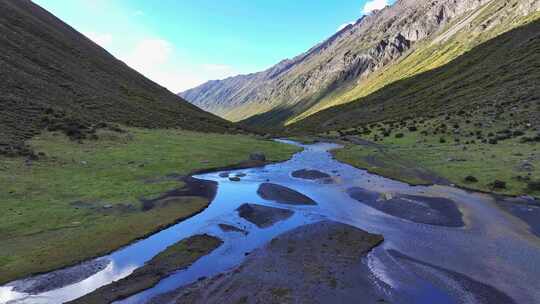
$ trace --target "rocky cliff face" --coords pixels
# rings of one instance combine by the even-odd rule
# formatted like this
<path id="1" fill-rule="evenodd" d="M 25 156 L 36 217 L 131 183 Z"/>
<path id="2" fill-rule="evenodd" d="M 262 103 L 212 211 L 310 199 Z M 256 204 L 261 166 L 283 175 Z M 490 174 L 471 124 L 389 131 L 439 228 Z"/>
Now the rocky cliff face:
<path id="1" fill-rule="evenodd" d="M 451 42 L 461 32 L 476 33 L 471 40 L 504 24 L 509 30 L 513 25 L 506 25 L 539 10 L 540 0 L 398 0 L 394 5 L 361 18 L 354 24 L 346 27 L 328 39 L 295 58 L 283 61 L 268 70 L 253 74 L 236 76 L 224 80 L 208 82 L 198 87 L 179 94 L 201 108 L 235 121 L 253 117 L 247 120 L 255 124 L 263 121 L 275 124 L 281 124 L 294 117 L 319 110 L 333 104 L 335 97 L 344 94 L 351 89 L 359 87 L 376 72 L 394 64 L 420 48 L 424 48 L 431 44 L 445 45 Z M 340 103 L 351 100 L 341 100 Z"/>

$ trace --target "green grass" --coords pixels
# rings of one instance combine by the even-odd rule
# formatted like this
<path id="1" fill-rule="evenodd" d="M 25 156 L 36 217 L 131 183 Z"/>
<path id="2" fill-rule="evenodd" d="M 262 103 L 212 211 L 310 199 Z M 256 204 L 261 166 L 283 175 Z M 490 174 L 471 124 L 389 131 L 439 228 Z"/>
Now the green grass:
<path id="1" fill-rule="evenodd" d="M 359 147 L 351 146 L 335 152 L 337 158 L 376 173 L 415 184 L 423 184 L 430 181 L 432 173 L 462 187 L 511 195 L 530 194 L 539 197 L 539 192 L 529 188 L 529 182 L 540 179 L 539 141 L 521 142 L 526 137 L 534 137 L 540 134 L 540 125 L 537 117 L 540 112 L 538 54 L 540 20 L 536 20 L 526 25 L 505 33 L 474 48 L 446 65 L 391 84 L 355 102 L 331 108 L 309 117 L 289 127 L 290 132 L 303 134 L 311 133 L 337 137 L 359 136 L 379 144 L 375 149 L 373 145 Z M 506 182 L 506 189 L 495 189 L 490 185 L 497 180 Z M 488 142 L 500 136 L 507 132 L 513 135 L 492 145 Z M 524 161 L 529 163 L 535 168 L 530 173 L 519 169 Z M 465 182 L 464 178 L 470 175 L 479 180 L 475 183 Z M 414 127 L 419 130 L 411 133 L 408 127 Z M 401 133 L 403 138 L 395 138 Z"/>
<path id="2" fill-rule="evenodd" d="M 358 85 L 336 90 L 321 100 L 312 107 L 299 115 L 288 120 L 284 125 L 290 125 L 318 112 L 330 107 L 356 101 L 373 93 L 393 83 L 443 66 L 481 44 L 519 26 L 523 26 L 540 18 L 540 11 L 528 16 L 508 19 L 489 30 L 483 32 L 471 31 L 460 31 L 449 39 L 436 43 L 429 39 L 421 42 L 414 46 L 414 50 L 400 59 L 394 64 L 389 65 L 375 72 Z M 474 20 L 471 24 L 478 26 L 490 17 L 500 7 L 500 3 L 494 2 L 485 5 L 481 13 Z M 446 26 L 442 32 L 453 28 L 461 19 L 459 18 Z"/>
<path id="3" fill-rule="evenodd" d="M 407 183 L 417 185 L 428 184 L 431 182 L 416 172 L 417 166 L 410 164 L 405 164 L 403 158 L 391 153 L 382 152 L 382 151 L 376 148 L 355 145 L 347 145 L 342 149 L 333 150 L 334 157 L 340 161 L 350 164 L 356 167 L 368 170 L 370 172 L 383 176 L 407 182 Z"/>
<path id="4" fill-rule="evenodd" d="M 164 251 L 157 255 L 150 261 L 142 267 L 135 270 L 132 274 L 125 278 L 100 288 L 89 294 L 69 303 L 74 304 L 78 303 L 93 304 L 109 303 L 126 298 L 149 288 L 155 285 L 162 279 L 179 269 L 186 268 L 200 258 L 208 254 L 217 248 L 223 243 L 220 239 L 207 235 L 196 235 L 181 241 L 169 247 Z"/>
<path id="5" fill-rule="evenodd" d="M 402 128 L 395 130 L 389 137 L 380 137 L 377 142 L 378 148 L 349 144 L 343 149 L 334 152 L 337 159 L 358 167 L 366 169 L 378 174 L 407 182 L 413 184 L 423 184 L 429 182 L 420 175 L 416 174 L 416 170 L 426 170 L 446 179 L 452 183 L 465 188 L 510 195 L 520 195 L 527 194 L 540 197 L 540 192 L 528 189 L 528 182 L 522 178 L 540 181 L 540 145 L 536 143 L 521 143 L 518 137 L 502 141 L 495 145 L 484 143 L 464 144 L 468 141 L 466 137 L 461 137 L 460 142 L 455 142 L 454 138 L 459 138 L 459 136 L 422 135 L 419 130 L 414 133 Z M 525 159 L 536 169 L 531 172 L 518 170 Z M 496 180 L 504 181 L 507 185 L 506 189 L 493 189 L 490 184 Z M 465 178 L 470 175 L 478 179 L 476 183 L 466 182 Z M 403 138 L 394 137 L 399 133 L 405 134 Z M 445 137 L 446 143 L 440 143 L 440 137 Z M 371 141 L 373 137 L 363 136 Z"/>
<path id="6" fill-rule="evenodd" d="M 298 148 L 248 136 L 208 134 L 175 130 L 130 129 L 126 134 L 101 131 L 99 140 L 78 144 L 57 133 L 48 133 L 33 139 L 29 144 L 38 152 L 43 152 L 46 156 L 30 164 L 21 158 L 0 158 L 0 220 L 0 283 L 38 272 L 48 271 L 114 250 L 138 238 L 198 212 L 206 207 L 208 203 L 206 199 L 196 197 L 183 199 L 182 204 L 167 204 L 146 212 L 141 211 L 141 198 L 152 198 L 163 192 L 183 186 L 180 182 L 163 177 L 169 174 L 188 174 L 192 171 L 235 164 L 247 159 L 250 152 L 263 151 L 272 162 L 288 159 Z M 112 205 L 111 212 L 104 212 L 102 206 Z M 115 207 L 129 205 L 131 209 L 127 210 Z"/>
<path id="7" fill-rule="evenodd" d="M 523 122 L 538 125 L 537 114 L 539 110 L 538 97 L 540 93 L 538 84 L 539 38 L 537 34 L 540 27 L 540 20 L 537 20 L 512 30 L 477 46 L 448 63 L 437 68 L 401 80 L 395 81 L 368 95 L 349 103 L 329 108 L 288 126 L 287 130 L 294 134 L 317 133 L 350 128 L 377 122 L 393 120 L 397 121 L 411 118 L 424 119 L 447 114 L 453 116 L 460 111 L 495 120 L 503 118 L 507 121 Z M 519 114 L 512 117 L 509 114 Z"/>
<path id="8" fill-rule="evenodd" d="M 511 195 L 528 194 L 539 197 L 539 192 L 528 187 L 531 181 L 540 181 L 540 145 L 538 140 L 528 141 L 524 139 L 540 137 L 540 124 L 538 118 L 540 111 L 539 71 L 538 66 L 540 20 L 536 20 L 501 35 L 474 48 L 443 66 L 391 84 L 352 103 L 334 107 L 311 116 L 289 127 L 289 131 L 294 134 L 319 134 L 341 138 L 357 136 L 378 144 L 358 147 L 353 145 L 335 153 L 337 158 L 377 173 L 414 184 L 429 182 L 424 173 L 432 173 L 462 187 Z M 491 184 L 497 180 L 506 182 L 506 189 L 494 189 Z M 463 179 L 469 175 L 475 177 L 479 182 L 467 182 Z M 522 170 L 525 161 L 533 167 L 530 172 Z M 410 131 L 408 127 L 415 127 L 417 131 Z"/>

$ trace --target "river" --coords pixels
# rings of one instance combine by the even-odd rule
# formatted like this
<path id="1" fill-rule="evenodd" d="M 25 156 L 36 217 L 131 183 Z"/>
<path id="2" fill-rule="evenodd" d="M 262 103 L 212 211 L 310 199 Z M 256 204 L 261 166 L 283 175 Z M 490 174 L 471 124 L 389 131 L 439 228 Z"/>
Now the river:
<path id="1" fill-rule="evenodd" d="M 486 293 L 500 292 L 518 303 L 540 303 L 540 239 L 533 233 L 528 225 L 499 206 L 491 195 L 471 192 L 448 186 L 413 186 L 369 173 L 339 162 L 332 158 L 329 150 L 340 147 L 336 144 L 319 143 L 311 145 L 302 145 L 304 150 L 296 154 L 288 161 L 259 168 L 231 171 L 232 175 L 239 172 L 247 175 L 238 182 L 220 176 L 220 172 L 199 175 L 194 177 L 218 182 L 217 195 L 207 209 L 191 218 L 98 259 L 110 261 L 104 269 L 77 283 L 36 294 L 26 294 L 13 291 L 14 282 L 0 287 L 0 303 L 59 303 L 75 299 L 113 281 L 124 277 L 169 246 L 191 235 L 205 233 L 222 238 L 224 244 L 186 269 L 169 276 L 154 287 L 117 303 L 144 303 L 155 296 L 178 288 L 204 277 L 209 277 L 231 269 L 243 262 L 246 253 L 261 247 L 279 234 L 303 225 L 327 219 L 344 223 L 384 236 L 385 242 L 365 257 L 364 262 L 385 297 L 393 299 L 395 303 L 485 303 Z M 351 189 L 365 189 L 383 194 L 390 198 L 398 196 L 443 198 L 452 201 L 461 212 L 463 225 L 445 225 L 431 224 L 376 209 L 351 196 Z M 294 210 L 293 216 L 268 228 L 260 228 L 238 216 L 236 209 L 244 203 L 252 203 Z M 257 193 L 258 186 L 266 181 L 288 187 L 304 194 L 316 201 L 318 205 L 298 206 L 286 205 L 262 199 Z M 314 169 L 331 175 L 330 179 L 310 180 L 292 177 L 290 173 L 302 169 Z M 224 232 L 217 224 L 230 224 L 246 230 L 249 234 Z M 289 144 L 299 144 L 284 140 Z M 418 204 L 413 199 L 410 204 Z"/>

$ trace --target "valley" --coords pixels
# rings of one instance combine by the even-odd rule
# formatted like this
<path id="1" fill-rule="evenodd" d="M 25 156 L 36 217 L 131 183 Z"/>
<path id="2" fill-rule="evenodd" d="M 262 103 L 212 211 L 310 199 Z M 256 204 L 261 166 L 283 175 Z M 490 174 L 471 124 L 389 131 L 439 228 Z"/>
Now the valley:
<path id="1" fill-rule="evenodd" d="M 230 11 L 220 3 L 152 3 L 130 1 L 53 3 L 46 0 L 6 0 L 0 2 L 0 282 L 0 304 L 281 303 L 503 304 L 540 303 L 540 96 L 540 0 L 432 0 L 360 1 L 365 8 L 360 19 L 344 24 L 328 38 L 299 55 L 255 73 L 237 75 L 235 67 L 216 63 L 225 58 L 249 66 L 256 61 L 257 48 L 277 53 L 301 40 L 299 36 L 322 30 L 318 23 L 287 25 L 289 33 L 272 34 L 288 21 L 287 3 L 244 3 Z M 304 14 L 316 14 L 325 4 L 344 15 L 346 4 L 299 2 L 293 5 L 309 5 Z M 259 27 L 246 26 L 242 16 L 252 21 L 258 16 Z M 70 25 L 42 7 L 48 7 L 69 20 Z M 261 23 L 266 15 L 275 17 L 271 26 Z M 175 88 L 195 86 L 176 95 Z M 99 19 L 80 27 L 89 16 Z M 246 41 L 255 33 L 255 48 Z M 232 31 L 237 22 L 242 30 Z"/>
<path id="2" fill-rule="evenodd" d="M 480 193 L 469 192 L 446 186 L 410 186 L 404 183 L 381 177 L 336 161 L 328 151 L 339 148 L 337 144 L 318 143 L 301 146 L 304 150 L 288 161 L 259 168 L 221 171 L 196 175 L 197 179 L 213 181 L 218 184 L 216 197 L 204 211 L 187 220 L 95 260 L 105 262 L 106 268 L 96 273 L 89 273 L 83 280 L 29 294 L 21 287 L 39 284 L 44 278 L 39 276 L 9 283 L 0 290 L 11 303 L 53 303 L 55 298 L 67 301 L 86 295 L 73 303 L 106 303 L 110 292 L 124 296 L 114 298 L 120 303 L 198 303 L 202 300 L 207 303 L 248 301 L 293 302 L 297 299 L 323 303 L 332 299 L 341 299 L 345 302 L 360 298 L 369 303 L 462 303 L 468 301 L 475 303 L 535 303 L 539 292 L 531 283 L 539 272 L 534 262 L 538 253 L 538 230 L 531 227 L 540 214 L 534 202 L 529 202 L 534 221 L 519 221 L 518 211 L 508 211 L 502 207 L 508 202 Z M 203 240 L 212 248 L 215 236 L 224 242 L 215 249 L 199 258 L 189 266 L 175 266 L 180 268 L 144 291 L 133 294 L 131 290 L 141 285 L 123 284 L 135 281 L 151 267 L 167 267 L 171 262 L 159 263 L 192 237 Z M 290 204 L 284 198 L 262 199 L 259 188 L 268 181 L 298 192 L 313 200 L 315 204 Z M 329 176 L 312 179 L 292 177 L 290 173 L 307 168 L 325 173 Z M 252 202 L 251 214 L 243 212 L 243 202 Z M 240 182 L 230 180 L 226 175 L 242 176 Z M 409 212 L 384 208 L 399 205 Z M 61 282 L 62 271 L 58 271 L 55 279 Z M 290 279 L 297 280 L 298 284 L 290 284 Z M 205 248 L 205 243 L 192 243 Z M 281 215 L 285 209 L 289 215 Z"/>
<path id="3" fill-rule="evenodd" d="M 291 59 L 287 59 L 264 71 L 247 75 L 241 75 L 207 83 L 179 94 L 197 106 L 233 121 L 239 121 L 254 126 L 258 125 L 287 126 L 330 107 L 351 102 L 374 93 L 388 85 L 443 66 L 477 46 L 515 28 L 528 24 L 539 17 L 540 2 L 535 0 L 455 1 L 444 0 L 432 1 L 399 0 L 395 3 L 360 19 L 305 52 Z"/>
<path id="4" fill-rule="evenodd" d="M 298 149 L 248 136 L 207 134 L 186 131 L 164 130 L 126 129 L 121 133 L 110 131 L 98 131 L 100 139 L 78 143 L 71 141 L 62 133 L 48 133 L 34 138 L 28 145 L 41 157 L 37 160 L 0 157 L 0 183 L 4 186 L 0 194 L 1 225 L 0 276 L 2 283 L 25 276 L 67 266 L 112 251 L 141 237 L 153 233 L 204 210 L 213 198 L 216 186 L 212 184 L 202 184 L 188 179 L 190 175 L 198 171 L 230 166 L 260 166 L 266 162 L 249 161 L 250 154 L 256 152 L 264 153 L 268 162 L 286 160 Z"/>

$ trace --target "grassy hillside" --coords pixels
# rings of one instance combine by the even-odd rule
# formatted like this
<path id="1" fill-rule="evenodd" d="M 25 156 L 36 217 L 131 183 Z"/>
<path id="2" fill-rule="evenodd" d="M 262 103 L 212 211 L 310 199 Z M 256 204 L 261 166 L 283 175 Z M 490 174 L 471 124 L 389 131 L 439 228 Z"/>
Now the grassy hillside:
<path id="1" fill-rule="evenodd" d="M 495 0 L 485 1 L 463 0 L 442 0 L 432 1 L 420 0 L 416 1 L 397 1 L 393 5 L 359 20 L 303 54 L 259 73 L 234 77 L 221 81 L 213 81 L 188 91 L 184 96 L 194 103 L 219 115 L 237 120 L 242 119 L 242 123 L 250 126 L 263 125 L 277 127 L 289 125 L 327 108 L 354 101 L 393 83 L 445 65 L 476 46 L 512 29 L 528 23 L 540 17 L 540 0 Z"/>
<path id="2" fill-rule="evenodd" d="M 9 154 L 21 150 L 22 142 L 45 129 L 62 130 L 74 137 L 83 136 L 91 131 L 92 126 L 102 121 L 142 127 L 178 127 L 194 130 L 218 132 L 226 132 L 234 127 L 224 120 L 203 111 L 190 104 L 136 72 L 85 37 L 49 13 L 28 0 L 7 0 L 0 2 L 0 49 L 0 93 L 0 154 Z"/>
<path id="3" fill-rule="evenodd" d="M 486 124 L 483 128 L 496 123 L 525 125 L 529 123 L 538 125 L 538 104 L 540 96 L 540 21 L 536 21 L 501 35 L 478 46 L 441 67 L 406 79 L 394 82 L 369 95 L 350 103 L 334 107 L 313 115 L 290 126 L 288 131 L 317 133 L 324 131 L 346 129 L 383 121 L 403 121 L 414 118 L 418 121 L 436 118 L 466 120 L 483 120 Z"/>
<path id="4" fill-rule="evenodd" d="M 499 2 L 494 1 L 483 6 L 480 10 L 460 17 L 448 24 L 435 39 L 424 41 L 415 46 L 414 50 L 394 64 L 388 66 L 374 73 L 354 86 L 339 87 L 325 95 L 320 101 L 308 109 L 304 109 L 301 113 L 289 120 L 286 124 L 294 123 L 315 113 L 330 107 L 350 102 L 366 96 L 394 82 L 412 77 L 419 74 L 442 66 L 446 64 L 475 47 L 509 30 L 526 24 L 540 18 L 540 11 L 524 17 L 516 16 L 505 17 L 502 22 L 484 31 L 468 30 L 461 30 L 453 35 L 453 31 L 458 28 L 460 23 L 468 22 L 468 28 L 478 28 L 484 25 L 489 25 L 491 20 L 501 9 Z M 513 3 L 506 3 L 507 8 Z M 301 109 L 295 109 L 296 113 Z"/>
<path id="5" fill-rule="evenodd" d="M 139 74 L 54 16 L 27 0 L 0 0 L 0 77 L 0 223 L 0 284 L 32 273 L 48 271 L 114 250 L 134 240 L 201 211 L 208 205 L 212 186 L 202 186 L 186 177 L 193 171 L 231 165 L 247 160 L 250 152 L 263 151 L 270 160 L 284 160 L 298 150 L 293 147 L 244 135 L 227 135 L 223 133 L 243 132 L 239 127 L 199 109 Z"/>
<path id="6" fill-rule="evenodd" d="M 0 157 L 0 229 L 0 283 L 33 273 L 51 270 L 113 250 L 149 233 L 200 211 L 208 205 L 208 198 L 195 194 L 159 201 L 152 205 L 144 204 L 145 199 L 155 198 L 172 189 L 181 189 L 186 186 L 181 177 L 193 171 L 235 164 L 248 159 L 249 153 L 256 151 L 263 151 L 270 161 L 285 160 L 297 151 L 296 147 L 239 135 L 205 134 L 187 131 L 171 130 L 130 129 L 123 133 L 105 130 L 98 131 L 99 140 L 75 143 L 59 132 L 47 133 L 36 137 L 29 142 L 30 147 L 42 155 L 36 162 L 21 158 Z"/>
<path id="7" fill-rule="evenodd" d="M 439 68 L 391 84 L 354 102 L 325 110 L 290 126 L 289 131 L 293 133 L 321 133 L 325 135 L 345 139 L 361 138 L 375 143 L 377 147 L 352 144 L 346 149 L 335 153 L 339 159 L 384 175 L 414 183 L 430 182 L 417 175 L 408 175 L 400 164 L 413 164 L 463 187 L 509 194 L 526 194 L 539 195 L 540 166 L 540 21 L 537 20 L 486 42 Z"/>

